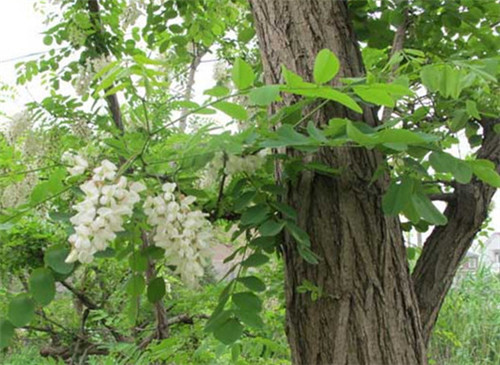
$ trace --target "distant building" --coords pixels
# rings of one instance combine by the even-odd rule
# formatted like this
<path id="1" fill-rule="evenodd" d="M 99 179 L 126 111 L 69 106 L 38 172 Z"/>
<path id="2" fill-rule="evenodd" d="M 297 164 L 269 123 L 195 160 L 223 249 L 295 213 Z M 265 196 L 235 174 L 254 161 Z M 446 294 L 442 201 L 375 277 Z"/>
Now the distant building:
<path id="1" fill-rule="evenodd" d="M 497 233 L 492 234 L 489 239 L 485 243 L 483 248 L 480 250 L 482 263 L 490 267 L 495 273 L 500 273 L 500 232 L 495 232 Z"/>
<path id="2" fill-rule="evenodd" d="M 494 273 L 500 273 L 500 232 L 496 232 L 490 236 L 486 242 L 482 245 L 475 245 L 468 251 L 459 271 L 464 272 L 476 271 L 480 264 L 490 268 Z"/>

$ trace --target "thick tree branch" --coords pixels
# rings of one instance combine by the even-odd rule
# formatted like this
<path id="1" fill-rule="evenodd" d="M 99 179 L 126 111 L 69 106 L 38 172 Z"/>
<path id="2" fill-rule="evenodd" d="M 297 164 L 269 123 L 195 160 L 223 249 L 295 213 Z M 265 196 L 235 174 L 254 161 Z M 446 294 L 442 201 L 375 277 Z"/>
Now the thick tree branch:
<path id="1" fill-rule="evenodd" d="M 192 98 L 192 95 L 195 82 L 195 77 L 197 69 L 201 62 L 202 58 L 206 53 L 206 49 L 202 49 L 195 43 L 193 43 L 193 58 L 189 68 L 189 72 L 184 95 L 184 100 L 189 102 Z M 179 122 L 179 127 L 181 131 L 185 131 L 187 122 L 187 116 L 189 113 L 189 109 L 185 108 L 181 111 L 182 118 Z"/>
<path id="2" fill-rule="evenodd" d="M 480 229 L 487 216 L 489 206 L 496 189 L 474 178 L 471 183 L 465 185 L 457 184 L 455 190 L 453 199 L 449 203 L 444 213 L 448 219 L 448 224 L 444 226 L 437 226 L 425 242 L 422 252 L 412 276 L 422 321 L 424 340 L 428 342 L 439 311 L 461 261 L 470 247 L 476 234 Z M 497 167 L 497 171 L 500 171 L 500 135 L 493 131 L 494 125 L 500 123 L 500 119 L 482 121 L 485 130 L 483 144 L 478 153 L 477 158 L 492 160 Z"/>
<path id="3" fill-rule="evenodd" d="M 407 0 L 402 6 L 403 21 L 398 25 L 396 32 L 394 36 L 391 50 L 389 58 L 390 59 L 403 50 L 405 40 L 407 31 L 410 24 L 409 9 L 409 5 Z M 382 118 L 382 122 L 387 121 L 390 117 L 393 111 L 392 108 L 385 107 Z M 393 81 L 397 68 L 399 67 L 399 63 L 393 65 L 390 72 L 389 81 Z"/>
<path id="4" fill-rule="evenodd" d="M 101 29 L 100 9 L 98 0 L 88 0 L 88 7 L 91 17 L 90 17 L 96 33 L 95 34 L 96 39 L 95 42 L 95 51 L 99 54 L 105 56 L 109 56 L 110 52 L 104 43 L 102 39 L 103 38 L 102 34 Z M 106 96 L 106 100 L 115 125 L 119 130 L 122 134 L 124 131 L 124 127 L 122 119 L 121 111 L 119 102 L 116 94 L 111 94 Z M 111 85 L 109 88 L 105 89 L 106 92 L 113 88 L 115 85 Z"/>
<path id="5" fill-rule="evenodd" d="M 429 197 L 431 200 L 436 201 L 434 200 L 449 202 L 453 200 L 455 196 L 454 193 L 439 193 L 435 194 L 431 194 Z"/>

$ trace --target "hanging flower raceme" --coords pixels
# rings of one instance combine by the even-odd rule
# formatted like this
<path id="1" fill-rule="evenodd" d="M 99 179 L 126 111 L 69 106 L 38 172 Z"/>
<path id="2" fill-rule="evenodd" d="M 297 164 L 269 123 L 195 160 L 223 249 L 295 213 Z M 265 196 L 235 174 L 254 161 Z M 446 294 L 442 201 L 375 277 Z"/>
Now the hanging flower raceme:
<path id="1" fill-rule="evenodd" d="M 213 241 L 213 236 L 210 223 L 206 218 L 207 214 L 197 210 L 192 210 L 191 205 L 196 199 L 191 196 L 177 196 L 174 192 L 177 186 L 173 183 L 167 183 L 162 186 L 163 194 L 152 197 L 148 196 L 144 204 L 144 211 L 148 217 L 148 222 L 155 230 L 153 237 L 153 241 L 156 246 L 165 249 L 167 264 L 176 266 L 176 272 L 180 275 L 182 280 L 191 286 L 195 286 L 199 278 L 203 276 L 203 268 L 208 262 Z"/>
<path id="2" fill-rule="evenodd" d="M 79 261 L 83 263 L 91 263 L 96 252 L 105 250 L 116 237 L 116 233 L 124 230 L 123 226 L 127 218 L 132 215 L 134 206 L 140 199 L 139 193 L 147 188 L 141 182 L 129 182 L 125 176 L 116 176 L 117 166 L 105 159 L 98 168 L 94 169 L 92 178 L 81 185 L 80 188 L 85 195 L 84 199 L 72 207 L 78 212 L 70 220 L 74 227 L 75 233 L 69 237 L 72 249 L 65 262 Z"/>
<path id="3" fill-rule="evenodd" d="M 72 176 L 80 175 L 84 173 L 88 169 L 89 165 L 86 159 L 79 154 L 71 151 L 65 151 L 61 158 L 62 162 L 67 164 L 72 167 L 68 167 L 67 170 L 70 174 Z"/>
<path id="4" fill-rule="evenodd" d="M 238 155 L 227 155 L 226 160 L 224 164 L 224 154 L 221 152 L 216 153 L 212 161 L 208 165 L 199 181 L 199 187 L 204 189 L 215 186 L 219 178 L 219 174 L 225 163 L 225 167 L 223 171 L 229 178 L 225 179 L 228 184 L 232 176 L 241 173 L 245 173 L 249 175 L 253 175 L 261 168 L 262 168 L 266 161 L 266 150 L 263 150 L 254 155 L 236 156 Z"/>

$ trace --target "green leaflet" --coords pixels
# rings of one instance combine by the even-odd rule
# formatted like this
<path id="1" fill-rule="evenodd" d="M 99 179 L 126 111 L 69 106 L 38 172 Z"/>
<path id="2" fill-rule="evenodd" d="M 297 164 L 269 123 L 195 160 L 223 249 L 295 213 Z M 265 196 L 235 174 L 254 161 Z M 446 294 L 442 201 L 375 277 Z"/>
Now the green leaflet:
<path id="1" fill-rule="evenodd" d="M 422 219 L 433 225 L 444 225 L 447 223 L 447 219 L 434 205 L 431 201 L 423 192 L 418 192 L 412 196 L 412 201 L 416 210 Z"/>
<path id="2" fill-rule="evenodd" d="M 255 253 L 251 255 L 241 263 L 244 267 L 255 267 L 260 266 L 268 262 L 270 258 L 266 255 L 258 253 Z"/>
<path id="3" fill-rule="evenodd" d="M 260 292 L 265 290 L 266 286 L 264 282 L 255 276 L 247 276 L 245 277 L 239 277 L 237 280 L 247 287 L 249 289 L 256 292 Z"/>
<path id="4" fill-rule="evenodd" d="M 279 95 L 280 89 L 280 85 L 267 85 L 251 90 L 249 94 L 249 98 L 252 103 L 259 106 L 268 106 L 276 100 Z"/>
<path id="5" fill-rule="evenodd" d="M 15 328 L 11 322 L 7 320 L 1 318 L 0 323 L 0 349 L 2 349 L 8 346 L 15 333 Z"/>
<path id="6" fill-rule="evenodd" d="M 166 292 L 165 282 L 163 278 L 161 277 L 157 277 L 150 281 L 150 282 L 147 289 L 147 297 L 149 302 L 151 303 L 155 303 L 162 299 Z"/>
<path id="7" fill-rule="evenodd" d="M 389 93 L 382 89 L 371 88 L 370 85 L 362 85 L 358 86 L 354 86 L 353 89 L 356 94 L 363 100 L 372 104 L 386 106 L 392 108 L 395 106 L 395 102 Z"/>
<path id="8" fill-rule="evenodd" d="M 213 332 L 215 337 L 224 344 L 229 345 L 233 343 L 240 338 L 243 333 L 243 327 L 237 319 L 233 318 L 229 318 L 224 321 L 221 325 L 215 328 Z"/>
<path id="9" fill-rule="evenodd" d="M 488 184 L 496 188 L 500 188 L 500 176 L 495 169 L 495 165 L 491 161 L 482 159 L 471 161 L 467 161 L 472 168 L 474 173 L 479 179 Z"/>
<path id="10" fill-rule="evenodd" d="M 241 90 L 249 87 L 252 85 L 255 78 L 255 75 L 250 65 L 241 59 L 237 57 L 233 66 L 231 74 L 232 80 L 237 88 Z"/>
<path id="11" fill-rule="evenodd" d="M 262 236 L 275 236 L 280 233 L 283 228 L 286 224 L 282 221 L 278 222 L 273 219 L 270 219 L 263 223 L 259 228 L 259 232 L 260 232 Z"/>
<path id="12" fill-rule="evenodd" d="M 56 245 L 50 247 L 45 251 L 44 260 L 46 264 L 56 272 L 62 274 L 68 274 L 72 271 L 74 267 L 74 263 L 66 263 L 65 261 L 70 251 L 69 247 L 65 245 L 60 244 Z"/>
<path id="13" fill-rule="evenodd" d="M 315 82 L 319 84 L 323 84 L 331 81 L 338 72 L 340 67 L 340 63 L 338 59 L 333 52 L 327 49 L 323 49 L 317 54 L 314 65 L 313 74 Z"/>
<path id="14" fill-rule="evenodd" d="M 233 303 L 243 311 L 247 312 L 251 312 L 258 313 L 262 308 L 262 301 L 252 292 L 248 291 L 246 292 L 242 292 L 236 293 L 232 295 L 232 299 Z"/>
<path id="15" fill-rule="evenodd" d="M 50 269 L 44 268 L 39 268 L 34 270 L 30 276 L 29 281 L 29 286 L 30 292 L 36 302 L 43 306 L 47 305 L 54 299 L 56 292 L 55 283 L 55 279 Z"/>
<path id="16" fill-rule="evenodd" d="M 458 182 L 464 184 L 468 183 L 472 177 L 472 171 L 471 167 L 467 163 L 448 154 L 444 152 L 434 152 L 429 156 L 429 161 L 432 167 L 438 172 L 447 173 L 447 172 L 451 173 Z"/>
<path id="17" fill-rule="evenodd" d="M 398 215 L 405 207 L 409 203 L 411 196 L 413 192 L 414 183 L 412 179 L 403 179 L 401 183 L 399 184 L 392 182 L 388 189 L 383 198 L 382 205 L 385 214 L 393 216 Z"/>
<path id="18" fill-rule="evenodd" d="M 142 274 L 133 274 L 127 282 L 125 286 L 125 289 L 127 293 L 133 297 L 139 296 L 143 293 L 146 286 L 145 280 Z"/>
<path id="19" fill-rule="evenodd" d="M 35 310 L 35 304 L 32 298 L 27 294 L 23 293 L 18 295 L 11 300 L 8 307 L 8 316 L 10 321 L 13 325 L 17 327 L 21 327 L 26 325 L 34 318 Z"/>
<path id="20" fill-rule="evenodd" d="M 246 110 L 241 106 L 237 104 L 225 101 L 220 101 L 214 104 L 213 103 L 213 107 L 221 111 L 227 115 L 237 120 L 247 120 L 248 118 L 248 114 Z"/>

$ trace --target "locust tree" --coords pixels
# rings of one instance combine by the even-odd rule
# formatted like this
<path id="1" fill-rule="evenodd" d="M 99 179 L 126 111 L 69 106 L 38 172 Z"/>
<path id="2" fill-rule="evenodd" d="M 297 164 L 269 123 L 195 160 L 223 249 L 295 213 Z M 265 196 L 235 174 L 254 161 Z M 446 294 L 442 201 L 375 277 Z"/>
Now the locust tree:
<path id="1" fill-rule="evenodd" d="M 31 273 L 32 286 L 13 300 L 12 309 L 0 326 L 4 339 L 12 337 L 14 327 L 27 326 L 36 309 L 52 302 L 54 281 L 63 281 L 94 260 L 116 260 L 129 270 L 128 290 L 133 321 L 142 295 L 153 304 L 156 326 L 148 341 L 169 337 L 162 268 L 166 267 L 192 286 L 202 275 L 217 224 L 236 225 L 232 273 L 205 330 L 229 346 L 251 329 L 262 325 L 260 292 L 267 288 L 256 273 L 275 253 L 284 260 L 288 339 L 294 364 L 426 364 L 426 348 L 440 309 L 461 261 L 485 221 L 495 189 L 500 186 L 499 166 L 500 154 L 498 26 L 500 4 L 485 0 L 411 1 L 258 0 L 242 1 L 152 1 L 84 0 L 60 3 L 62 11 L 47 14 L 54 26 L 46 31 L 44 43 L 59 45 L 41 59 L 20 64 L 18 81 L 22 84 L 42 73 L 52 94 L 41 102 L 28 105 L 29 114 L 15 117 L 3 143 L 2 167 L 10 177 L 1 187 L 7 189 L 30 178 L 32 191 L 2 210 L 2 231 L 9 231 L 25 214 L 45 214 L 67 230 L 68 242 L 46 249 L 41 267 Z M 194 75 L 205 54 L 231 66 L 198 104 L 191 99 Z M 429 233 L 413 272 L 409 271 L 408 254 L 403 232 L 416 230 Z M 16 125 L 30 126 L 34 135 L 52 140 L 54 147 L 38 155 L 19 151 L 32 134 L 20 133 Z M 212 132 L 217 110 L 239 124 L 237 128 Z M 59 88 L 62 83 L 74 84 L 79 97 L 67 96 Z M 459 156 L 457 146 L 467 143 L 468 152 Z M 212 124 L 193 115 L 211 116 Z"/>

